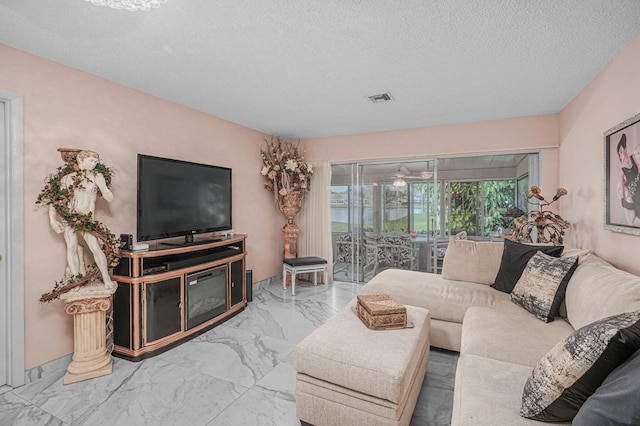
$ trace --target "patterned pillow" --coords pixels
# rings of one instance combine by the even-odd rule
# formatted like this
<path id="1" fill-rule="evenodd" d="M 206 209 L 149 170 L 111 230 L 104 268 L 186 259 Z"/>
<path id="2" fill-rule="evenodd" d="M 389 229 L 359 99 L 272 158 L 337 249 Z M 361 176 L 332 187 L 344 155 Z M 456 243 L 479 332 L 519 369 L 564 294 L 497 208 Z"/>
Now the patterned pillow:
<path id="1" fill-rule="evenodd" d="M 557 344 L 540 360 L 525 384 L 520 412 L 523 417 L 547 422 L 566 421 L 573 419 L 582 405 L 595 391 L 609 374 L 640 348 L 640 310 L 616 315 L 600 320 L 579 329 L 562 341 Z"/>
<path id="2" fill-rule="evenodd" d="M 561 304 L 564 297 L 567 285 L 578 264 L 578 257 L 564 257 L 558 258 L 550 256 L 538 251 L 528 262 L 520 278 L 516 284 L 511 294 L 511 301 L 527 310 L 544 322 L 551 322 L 558 313 Z"/>
<path id="3" fill-rule="evenodd" d="M 520 278 L 525 267 L 530 259 L 534 256 L 537 251 L 541 251 L 546 254 L 556 257 L 560 257 L 564 248 L 563 246 L 546 246 L 522 244 L 506 239 L 505 238 L 501 262 L 495 281 L 491 286 L 497 290 L 507 293 L 511 293 L 515 285 Z"/>

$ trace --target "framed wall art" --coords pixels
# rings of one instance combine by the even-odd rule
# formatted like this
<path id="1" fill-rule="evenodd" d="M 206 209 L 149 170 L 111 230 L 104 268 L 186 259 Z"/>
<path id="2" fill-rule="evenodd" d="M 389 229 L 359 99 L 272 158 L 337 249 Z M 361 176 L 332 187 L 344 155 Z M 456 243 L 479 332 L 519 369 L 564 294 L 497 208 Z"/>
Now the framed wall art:
<path id="1" fill-rule="evenodd" d="M 640 160 L 640 114 L 639 114 L 604 132 L 605 160 L 604 228 L 612 231 L 640 235 L 640 176 L 639 172 Z"/>

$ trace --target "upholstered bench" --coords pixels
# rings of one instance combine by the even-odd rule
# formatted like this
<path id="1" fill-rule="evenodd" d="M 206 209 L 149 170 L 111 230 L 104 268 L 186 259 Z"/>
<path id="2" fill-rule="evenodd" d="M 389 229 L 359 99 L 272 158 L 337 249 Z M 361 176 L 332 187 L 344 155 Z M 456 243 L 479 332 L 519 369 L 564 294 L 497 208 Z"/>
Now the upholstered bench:
<path id="1" fill-rule="evenodd" d="M 286 275 L 288 271 L 291 275 L 292 291 L 292 295 L 295 295 L 295 290 L 296 274 L 301 273 L 314 272 L 314 286 L 317 285 L 317 272 L 324 272 L 324 283 L 327 284 L 327 260 L 317 257 L 299 257 L 297 258 L 285 258 L 283 262 L 283 288 L 286 288 Z"/>
<path id="2" fill-rule="evenodd" d="M 370 426 L 409 425 L 426 371 L 429 355 L 430 312 L 422 308 L 407 306 L 407 322 L 413 324 L 413 328 L 390 330 L 369 330 L 354 313 L 355 299 L 336 315 L 301 341 L 296 347 L 295 353 L 296 371 L 296 406 L 298 418 L 303 422 L 318 426 L 329 425 L 365 425 Z"/>

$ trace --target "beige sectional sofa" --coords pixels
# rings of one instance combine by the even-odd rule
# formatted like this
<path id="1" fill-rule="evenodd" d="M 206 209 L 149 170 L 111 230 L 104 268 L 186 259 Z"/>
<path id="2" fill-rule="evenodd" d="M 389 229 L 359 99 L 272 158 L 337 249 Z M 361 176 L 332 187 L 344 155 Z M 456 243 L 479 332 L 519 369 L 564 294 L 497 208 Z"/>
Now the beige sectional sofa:
<path id="1" fill-rule="evenodd" d="M 512 302 L 510 294 L 499 291 L 491 287 L 502 261 L 503 242 L 480 242 L 452 240 L 445 256 L 442 275 L 402 270 L 387 270 L 380 273 L 361 289 L 361 293 L 389 293 L 403 304 L 417 306 L 428 309 L 431 315 L 431 330 L 430 341 L 432 346 L 461 352 L 456 373 L 452 420 L 452 425 L 535 425 L 541 422 L 524 418 L 519 415 L 524 385 L 537 363 L 557 344 L 579 328 L 598 320 L 620 313 L 640 310 L 640 278 L 616 268 L 589 251 L 565 247 L 562 257 L 579 256 L 578 265 L 567 285 L 565 298 L 560 311 L 562 317 L 546 323 Z"/>

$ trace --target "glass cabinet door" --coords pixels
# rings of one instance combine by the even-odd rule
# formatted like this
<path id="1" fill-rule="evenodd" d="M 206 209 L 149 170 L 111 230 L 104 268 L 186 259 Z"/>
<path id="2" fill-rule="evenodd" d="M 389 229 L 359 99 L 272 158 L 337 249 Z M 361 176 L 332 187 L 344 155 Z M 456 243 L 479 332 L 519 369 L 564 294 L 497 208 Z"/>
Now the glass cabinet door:
<path id="1" fill-rule="evenodd" d="M 147 344 L 182 331 L 181 288 L 181 277 L 177 277 L 157 282 L 148 282 L 144 283 L 142 288 L 144 293 L 144 322 L 143 344 Z"/>

